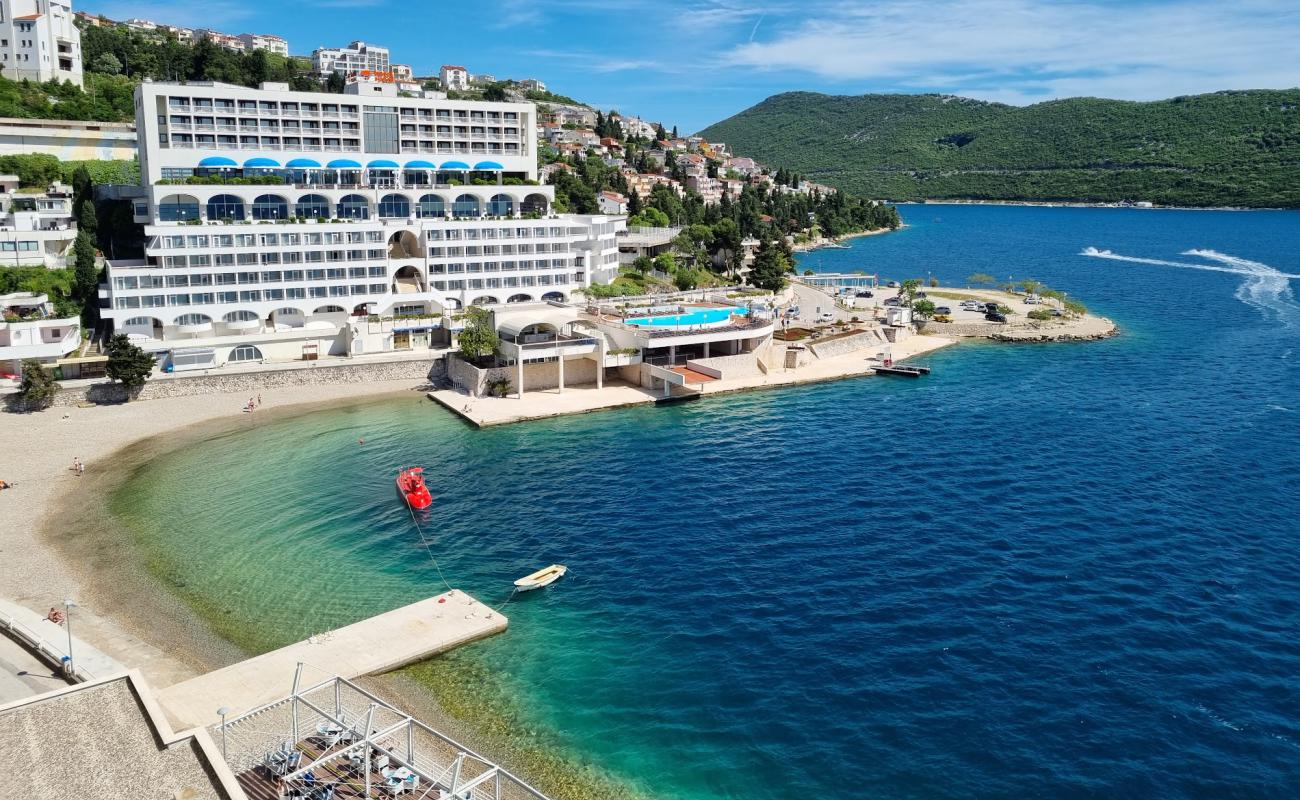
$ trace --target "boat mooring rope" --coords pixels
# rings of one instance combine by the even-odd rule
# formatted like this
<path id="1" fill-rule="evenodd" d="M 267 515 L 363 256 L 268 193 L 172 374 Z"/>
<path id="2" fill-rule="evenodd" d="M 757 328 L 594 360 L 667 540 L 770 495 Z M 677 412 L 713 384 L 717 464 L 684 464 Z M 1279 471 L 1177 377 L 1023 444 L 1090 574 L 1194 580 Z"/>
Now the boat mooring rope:
<path id="1" fill-rule="evenodd" d="M 419 535 L 422 543 L 441 580 L 449 591 L 454 589 L 447 580 L 442 572 L 439 564 L 434 556 L 429 542 L 425 536 L 417 518 L 409 503 L 405 503 L 406 506 Z"/>
<path id="2" fill-rule="evenodd" d="M 449 591 L 455 590 L 447 580 L 442 572 L 439 564 L 433 554 L 431 546 L 421 527 L 414 511 L 408 503 L 406 507 L 428 556 L 443 583 Z M 498 612 L 511 602 L 519 591 L 519 587 L 515 587 L 502 603 L 493 610 Z"/>

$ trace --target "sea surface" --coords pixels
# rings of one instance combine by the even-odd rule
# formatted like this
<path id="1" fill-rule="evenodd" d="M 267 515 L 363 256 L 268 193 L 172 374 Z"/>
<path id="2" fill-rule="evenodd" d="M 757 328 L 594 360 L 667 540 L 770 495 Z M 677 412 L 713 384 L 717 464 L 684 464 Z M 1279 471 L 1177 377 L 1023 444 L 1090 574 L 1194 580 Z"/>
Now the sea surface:
<path id="1" fill-rule="evenodd" d="M 512 580 L 556 561 L 571 569 L 561 584 L 508 602 L 509 631 L 415 670 L 432 685 L 458 678 L 531 742 L 669 800 L 1028 797 L 1239 798 L 1300 796 L 1300 306 L 1292 292 L 1300 266 L 1300 213 L 907 205 L 906 230 L 800 256 L 801 269 L 878 272 L 883 278 L 933 277 L 961 285 L 971 273 L 1040 280 L 1119 322 L 1123 335 L 1099 343 L 1048 345 L 968 343 L 925 357 L 934 373 L 918 381 L 871 377 L 474 431 L 424 399 L 389 401 L 250 426 L 150 462 L 123 487 L 111 504 L 158 575 L 225 634 L 252 650 L 285 643 L 441 591 L 444 579 L 494 605 L 507 601 Z M 394 493 L 392 474 L 404 464 L 426 465 L 436 502 L 417 527 Z"/>

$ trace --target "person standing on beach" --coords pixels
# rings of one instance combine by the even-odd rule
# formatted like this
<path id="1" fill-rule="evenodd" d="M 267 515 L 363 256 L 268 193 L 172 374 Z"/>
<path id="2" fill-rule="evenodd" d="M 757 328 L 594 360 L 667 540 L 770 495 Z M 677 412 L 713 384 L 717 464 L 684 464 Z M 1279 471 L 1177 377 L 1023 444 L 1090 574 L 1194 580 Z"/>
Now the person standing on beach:
<path id="1" fill-rule="evenodd" d="M 257 404 L 258 406 L 262 405 L 262 397 L 260 393 L 257 396 Z"/>

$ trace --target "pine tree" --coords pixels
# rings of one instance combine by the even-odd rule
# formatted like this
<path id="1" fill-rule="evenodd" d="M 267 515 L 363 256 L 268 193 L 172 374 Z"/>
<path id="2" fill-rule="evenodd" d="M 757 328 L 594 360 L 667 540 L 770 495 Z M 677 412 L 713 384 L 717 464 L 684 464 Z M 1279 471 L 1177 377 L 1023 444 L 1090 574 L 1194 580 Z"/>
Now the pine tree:
<path id="1" fill-rule="evenodd" d="M 748 276 L 749 284 L 768 291 L 779 292 L 786 287 L 786 274 L 789 270 L 790 263 L 784 252 L 769 239 L 764 238 L 755 254 L 754 263 Z"/>
<path id="2" fill-rule="evenodd" d="M 130 341 L 126 334 L 118 333 L 111 338 L 106 349 L 108 357 L 106 372 L 109 378 L 123 384 L 129 391 L 129 396 L 134 396 L 152 373 L 155 365 L 154 357 Z"/>

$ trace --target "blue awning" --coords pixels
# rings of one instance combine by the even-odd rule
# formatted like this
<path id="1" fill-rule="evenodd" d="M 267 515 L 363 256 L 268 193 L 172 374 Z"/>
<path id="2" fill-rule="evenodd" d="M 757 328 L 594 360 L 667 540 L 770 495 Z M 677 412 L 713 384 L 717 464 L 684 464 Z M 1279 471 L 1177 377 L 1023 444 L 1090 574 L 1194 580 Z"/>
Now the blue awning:
<path id="1" fill-rule="evenodd" d="M 244 163 L 244 168 L 278 168 L 280 163 L 272 159 L 261 157 L 246 160 Z"/>
<path id="2" fill-rule="evenodd" d="M 367 167 L 369 169 L 395 169 L 400 166 L 395 161 L 383 159 L 378 159 L 368 162 Z"/>
<path id="3" fill-rule="evenodd" d="M 361 168 L 361 164 L 359 162 L 349 159 L 336 159 L 329 162 L 326 166 L 331 169 L 357 169 Z"/>
<path id="4" fill-rule="evenodd" d="M 303 158 L 298 158 L 289 161 L 285 166 L 291 169 L 321 168 L 321 164 L 313 159 Z"/>
<path id="5" fill-rule="evenodd" d="M 450 162 L 445 162 L 441 165 L 441 169 L 446 170 L 469 170 L 470 168 L 467 163 L 458 161 L 448 161 Z"/>
<path id="6" fill-rule="evenodd" d="M 504 168 L 501 164 L 491 161 L 482 161 L 475 164 L 474 169 L 477 170 L 503 170 Z"/>
<path id="7" fill-rule="evenodd" d="M 409 161 L 405 166 L 406 169 L 435 169 L 437 168 L 435 164 L 428 161 L 421 160 Z"/>
<path id="8" fill-rule="evenodd" d="M 212 156 L 202 159 L 197 166 L 204 167 L 233 167 L 237 166 L 237 162 L 227 157 Z"/>

